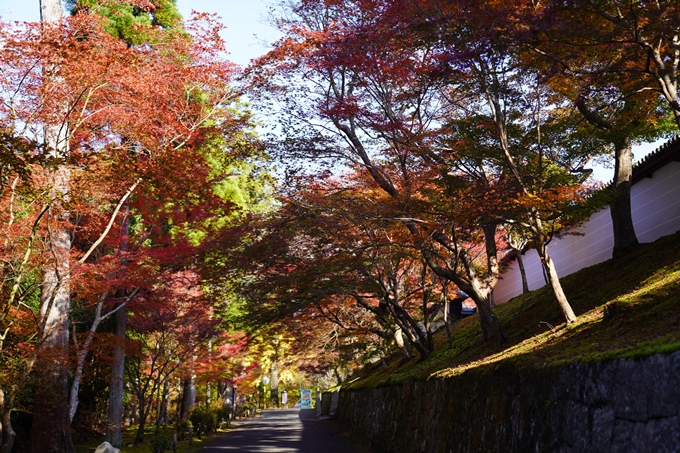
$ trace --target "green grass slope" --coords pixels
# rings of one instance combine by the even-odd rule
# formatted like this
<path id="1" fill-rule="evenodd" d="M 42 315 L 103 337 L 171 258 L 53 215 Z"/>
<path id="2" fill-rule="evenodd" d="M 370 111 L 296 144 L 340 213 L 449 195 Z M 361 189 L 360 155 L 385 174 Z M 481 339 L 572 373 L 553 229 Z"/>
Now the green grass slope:
<path id="1" fill-rule="evenodd" d="M 523 367 L 558 365 L 573 361 L 600 361 L 624 357 L 638 357 L 680 350 L 680 231 L 650 244 L 644 244 L 630 254 L 584 269 L 560 280 L 578 318 L 577 322 L 567 327 L 550 289 L 546 287 L 518 297 L 497 307 L 495 311 L 511 341 L 495 349 L 483 344 L 480 327 L 476 316 L 457 321 L 452 326 L 454 348 L 449 348 L 443 328 L 435 334 L 436 351 L 424 361 L 411 360 L 405 363 L 396 356 L 387 361 L 387 366 L 373 366 L 354 376 L 343 388 L 363 388 L 395 384 L 411 380 L 423 380 L 433 377 L 450 377 L 472 369 L 491 371 L 504 366 Z"/>

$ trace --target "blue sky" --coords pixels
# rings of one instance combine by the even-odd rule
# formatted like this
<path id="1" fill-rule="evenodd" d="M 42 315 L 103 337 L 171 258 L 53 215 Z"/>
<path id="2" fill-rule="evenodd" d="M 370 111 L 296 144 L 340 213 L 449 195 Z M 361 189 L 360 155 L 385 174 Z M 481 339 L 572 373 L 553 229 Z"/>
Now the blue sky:
<path id="1" fill-rule="evenodd" d="M 263 43 L 271 43 L 279 37 L 278 31 L 266 24 L 268 9 L 271 0 L 178 0 L 177 4 L 184 17 L 189 18 L 192 10 L 204 12 L 217 13 L 222 19 L 222 23 L 228 27 L 223 33 L 223 37 L 226 41 L 229 52 L 229 59 L 241 65 L 247 64 L 249 60 L 265 53 L 267 49 Z M 39 20 L 39 0 L 0 0 L 0 14 L 4 20 L 33 21 Z"/>

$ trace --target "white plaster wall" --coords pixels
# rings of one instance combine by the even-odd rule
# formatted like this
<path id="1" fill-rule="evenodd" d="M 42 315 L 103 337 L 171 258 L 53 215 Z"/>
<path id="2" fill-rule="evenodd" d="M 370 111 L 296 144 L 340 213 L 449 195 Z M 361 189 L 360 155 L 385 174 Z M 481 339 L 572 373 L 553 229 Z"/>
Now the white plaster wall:
<path id="1" fill-rule="evenodd" d="M 680 230 L 680 162 L 672 162 L 654 173 L 652 178 L 646 178 L 633 186 L 631 192 L 631 203 L 633 220 L 639 242 L 652 242 L 661 237 Z M 549 246 L 549 252 L 555 263 L 559 276 L 563 277 L 586 267 L 605 261 L 611 257 L 613 248 L 613 235 L 609 207 L 596 213 L 580 227 L 575 230 L 576 235 L 565 235 L 560 239 L 554 239 Z M 510 267 L 502 276 L 494 291 L 495 303 L 502 303 L 522 293 L 521 277 L 517 263 L 513 262 Z M 530 249 L 523 257 L 530 291 L 546 285 L 539 259 L 535 251 Z"/>
<path id="2" fill-rule="evenodd" d="M 674 233 L 680 229 L 680 162 L 672 162 L 654 173 L 652 178 L 643 179 L 632 187 L 632 213 L 637 235 L 640 242 L 652 242 L 662 236 Z"/>

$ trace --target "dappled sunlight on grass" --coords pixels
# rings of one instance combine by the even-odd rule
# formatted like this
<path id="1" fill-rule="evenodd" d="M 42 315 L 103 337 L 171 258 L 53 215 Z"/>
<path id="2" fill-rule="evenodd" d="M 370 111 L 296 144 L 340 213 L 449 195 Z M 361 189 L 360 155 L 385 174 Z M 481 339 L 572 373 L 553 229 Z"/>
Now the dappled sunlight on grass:
<path id="1" fill-rule="evenodd" d="M 154 436 L 155 427 L 151 426 L 145 429 L 145 442 L 137 445 L 132 445 L 136 432 L 136 428 L 132 427 L 127 429 L 124 434 L 124 442 L 125 446 L 121 448 L 121 453 L 148 453 L 152 451 L 150 439 Z M 188 440 L 182 440 L 177 443 L 177 453 L 193 453 L 199 451 L 205 446 L 206 442 L 221 434 L 224 430 L 203 435 L 201 439 L 194 437 L 190 446 Z M 79 443 L 75 445 L 75 449 L 76 453 L 90 453 L 94 452 L 97 446 L 104 442 L 103 435 L 101 438 Z"/>
<path id="2" fill-rule="evenodd" d="M 602 319 L 603 315 L 603 310 L 598 308 L 578 318 L 577 322 L 568 327 L 564 324 L 557 326 L 547 326 L 549 329 L 495 353 L 489 355 L 481 359 L 438 371 L 430 375 L 431 378 L 444 378 L 454 376 L 460 374 L 469 369 L 484 365 L 490 365 L 500 361 L 515 358 L 522 355 L 540 351 L 562 341 L 565 341 L 592 327 Z"/>
<path id="3" fill-rule="evenodd" d="M 630 304 L 634 304 L 644 302 L 647 300 L 654 300 L 673 295 L 673 288 L 677 286 L 672 283 L 680 281 L 680 268 L 670 272 L 669 269 L 663 269 L 663 271 L 657 272 L 650 278 L 643 282 L 643 287 L 634 292 L 623 295 L 615 300 Z"/>

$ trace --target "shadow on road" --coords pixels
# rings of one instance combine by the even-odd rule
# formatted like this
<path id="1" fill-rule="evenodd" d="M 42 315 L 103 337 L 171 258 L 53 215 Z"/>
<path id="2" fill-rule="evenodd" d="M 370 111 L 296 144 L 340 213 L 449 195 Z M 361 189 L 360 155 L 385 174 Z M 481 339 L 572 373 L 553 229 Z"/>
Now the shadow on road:
<path id="1" fill-rule="evenodd" d="M 317 420 L 314 409 L 280 409 L 263 411 L 262 415 L 256 418 L 247 420 L 239 420 L 235 425 L 235 429 L 211 442 L 211 445 L 202 450 L 203 453 L 220 453 L 234 451 L 249 453 L 370 453 L 370 451 L 358 443 L 344 427 L 330 420 Z"/>

